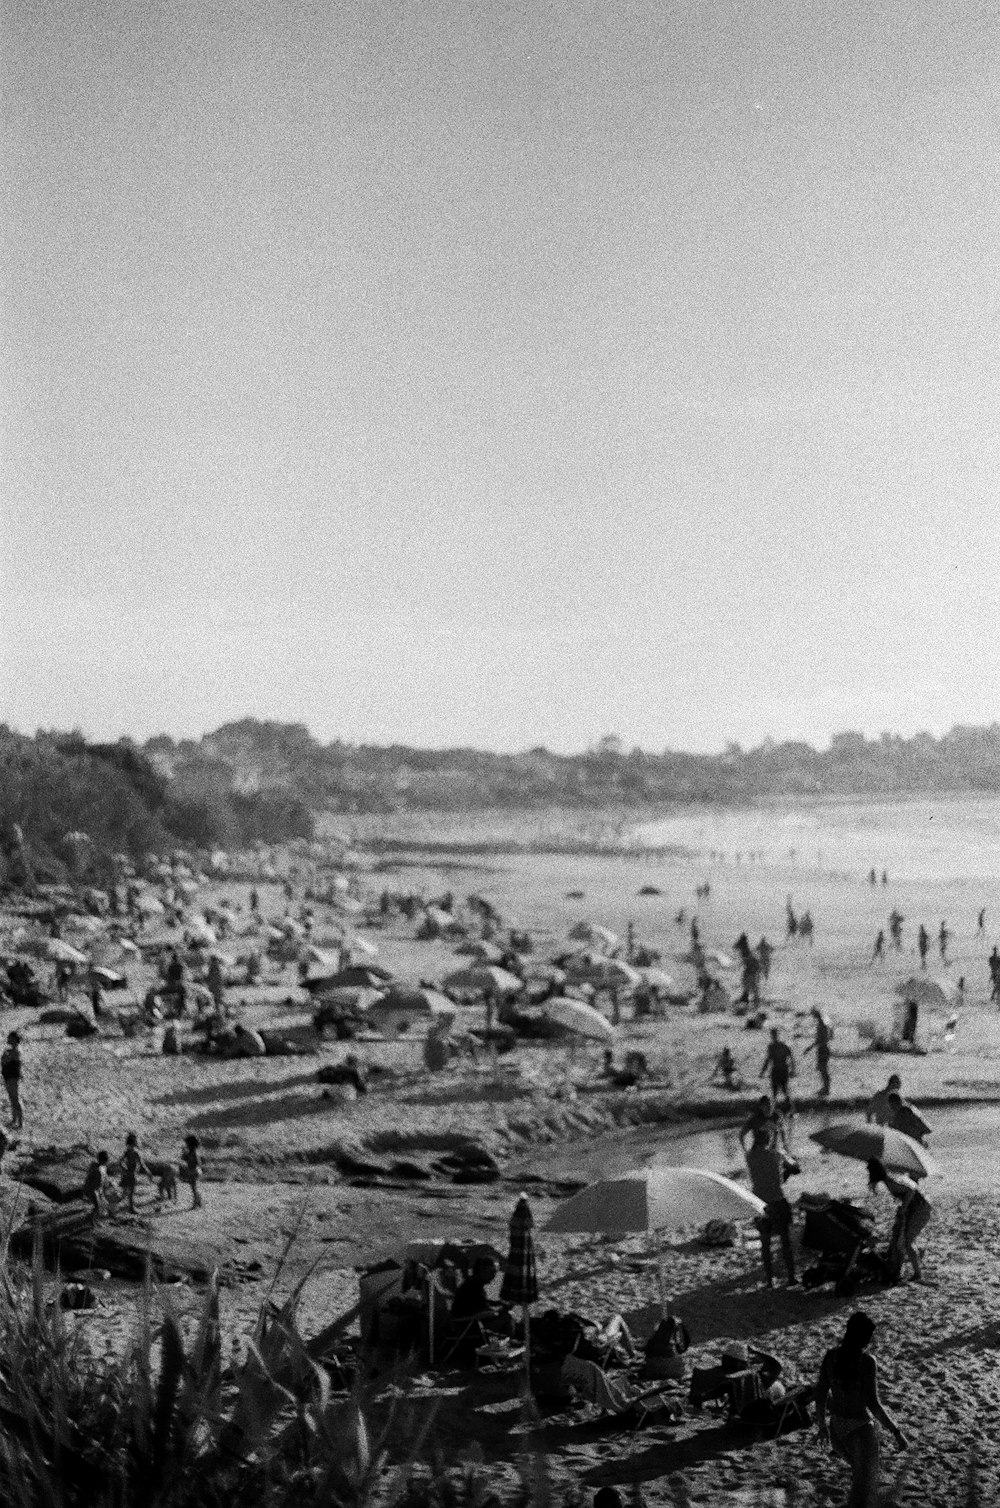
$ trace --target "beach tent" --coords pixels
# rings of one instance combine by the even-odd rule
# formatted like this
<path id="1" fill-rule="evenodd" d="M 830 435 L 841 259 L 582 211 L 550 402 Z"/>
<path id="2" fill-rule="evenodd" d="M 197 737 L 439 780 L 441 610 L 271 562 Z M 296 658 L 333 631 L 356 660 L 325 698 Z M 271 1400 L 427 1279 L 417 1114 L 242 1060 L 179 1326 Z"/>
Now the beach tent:
<path id="1" fill-rule="evenodd" d="M 921 1012 L 926 1010 L 953 1015 L 961 1005 L 962 997 L 957 985 L 947 978 L 920 975 L 910 977 L 897 985 L 893 1012 L 892 1037 L 911 1044 L 915 1043 Z"/>

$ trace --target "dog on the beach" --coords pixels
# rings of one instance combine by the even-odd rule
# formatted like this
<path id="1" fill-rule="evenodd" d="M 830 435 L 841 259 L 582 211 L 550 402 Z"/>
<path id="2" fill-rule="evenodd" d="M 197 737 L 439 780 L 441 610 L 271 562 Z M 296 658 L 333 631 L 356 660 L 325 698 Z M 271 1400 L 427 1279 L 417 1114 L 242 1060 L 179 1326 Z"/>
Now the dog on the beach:
<path id="1" fill-rule="evenodd" d="M 157 1198 L 159 1202 L 170 1201 L 176 1202 L 178 1196 L 177 1191 L 177 1170 L 171 1162 L 147 1160 L 147 1166 L 151 1175 L 157 1181 Z"/>

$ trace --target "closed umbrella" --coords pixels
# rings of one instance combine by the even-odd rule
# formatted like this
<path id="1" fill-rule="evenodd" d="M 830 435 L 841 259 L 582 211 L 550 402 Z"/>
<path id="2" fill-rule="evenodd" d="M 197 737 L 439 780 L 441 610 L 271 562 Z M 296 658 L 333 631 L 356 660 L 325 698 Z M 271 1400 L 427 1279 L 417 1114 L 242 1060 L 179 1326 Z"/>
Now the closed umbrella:
<path id="1" fill-rule="evenodd" d="M 765 1204 L 745 1188 L 710 1170 L 659 1165 L 624 1173 L 618 1177 L 597 1181 L 558 1206 L 545 1228 L 554 1233 L 651 1234 L 658 1231 L 676 1231 L 714 1219 L 745 1221 L 763 1216 Z M 657 1255 L 661 1306 L 665 1315 L 666 1306 L 661 1257 Z"/>
<path id="2" fill-rule="evenodd" d="M 615 1040 L 615 1030 L 610 1021 L 598 1010 L 585 1002 L 564 997 L 544 1002 L 541 1007 L 543 1016 L 560 1027 L 571 1036 L 605 1042 Z"/>
<path id="3" fill-rule="evenodd" d="M 937 1166 L 923 1147 L 911 1137 L 890 1127 L 857 1123 L 835 1123 L 811 1134 L 810 1139 L 826 1150 L 851 1159 L 866 1162 L 876 1159 L 889 1169 L 910 1174 L 918 1178 L 937 1172 Z"/>
<path id="4" fill-rule="evenodd" d="M 530 1387 L 530 1325 L 529 1306 L 538 1299 L 538 1289 L 535 1254 L 532 1234 L 533 1218 L 526 1194 L 522 1192 L 517 1200 L 509 1222 L 510 1245 L 500 1295 L 502 1302 L 520 1305 L 522 1309 L 525 1351 L 525 1378 Z"/>

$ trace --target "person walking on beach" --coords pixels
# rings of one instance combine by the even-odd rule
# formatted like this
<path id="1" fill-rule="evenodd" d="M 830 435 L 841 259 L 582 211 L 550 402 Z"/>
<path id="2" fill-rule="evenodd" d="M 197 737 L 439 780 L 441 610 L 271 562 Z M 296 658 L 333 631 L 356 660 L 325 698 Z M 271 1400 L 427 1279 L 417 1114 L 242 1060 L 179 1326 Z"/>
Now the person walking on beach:
<path id="1" fill-rule="evenodd" d="M 914 1282 L 923 1283 L 920 1256 L 915 1247 L 915 1240 L 929 1224 L 932 1214 L 932 1206 L 913 1178 L 903 1173 L 895 1172 L 890 1174 L 880 1161 L 874 1159 L 868 1162 L 869 1187 L 873 1192 L 882 1184 L 897 1202 L 897 1210 L 889 1247 L 890 1262 L 894 1272 L 900 1272 L 904 1256 L 910 1261 Z"/>
<path id="2" fill-rule="evenodd" d="M 810 946 L 813 946 L 814 923 L 809 910 L 806 910 L 802 915 L 799 921 L 799 932 L 801 936 L 805 938 Z"/>
<path id="3" fill-rule="evenodd" d="M 889 924 L 890 934 L 894 949 L 897 951 L 902 951 L 902 928 L 905 917 L 894 908 L 889 917 Z"/>
<path id="4" fill-rule="evenodd" d="M 880 929 L 877 934 L 871 961 L 872 963 L 884 959 L 885 939 L 885 935 L 884 930 Z"/>
<path id="5" fill-rule="evenodd" d="M 769 979 L 774 948 L 763 934 L 756 949 L 760 967 L 760 976 L 766 983 Z"/>
<path id="6" fill-rule="evenodd" d="M 779 1099 L 783 1099 L 787 1113 L 794 1113 L 789 1087 L 789 1080 L 796 1070 L 792 1050 L 782 1039 L 778 1028 L 774 1026 L 771 1030 L 771 1036 L 759 1076 L 769 1075 L 772 1099 L 777 1107 Z"/>
<path id="7" fill-rule="evenodd" d="M 109 1179 L 109 1153 L 105 1150 L 101 1150 L 88 1166 L 83 1185 L 83 1194 L 92 1207 L 92 1217 L 95 1221 L 101 1213 L 106 1199 Z"/>
<path id="8" fill-rule="evenodd" d="M 990 994 L 990 999 L 992 1003 L 1000 1002 L 1000 951 L 995 944 L 988 960 L 988 965 L 991 983 Z"/>
<path id="9" fill-rule="evenodd" d="M 948 963 L 947 952 L 949 942 L 951 935 L 946 923 L 943 919 L 940 925 L 938 937 L 940 957 L 945 965 Z"/>
<path id="10" fill-rule="evenodd" d="M 7 1036 L 7 1045 L 0 1056 L 0 1071 L 9 1100 L 11 1115 L 10 1128 L 16 1130 L 23 1128 L 23 1111 L 20 1096 L 20 1088 L 22 1072 L 22 1061 L 20 1049 L 20 1034 L 13 1029 Z"/>
<path id="11" fill-rule="evenodd" d="M 786 934 L 789 939 L 797 935 L 799 928 L 799 922 L 792 905 L 791 897 L 786 898 Z"/>
<path id="12" fill-rule="evenodd" d="M 866 1313 L 857 1310 L 848 1319 L 840 1345 L 827 1351 L 822 1360 L 816 1391 L 816 1416 L 817 1438 L 850 1466 L 852 1483 L 846 1508 L 874 1508 L 877 1503 L 880 1449 L 879 1424 L 891 1432 L 898 1446 L 904 1450 L 910 1441 L 882 1404 L 879 1393 L 876 1363 L 868 1351 L 877 1326 Z"/>
<path id="13" fill-rule="evenodd" d="M 794 1255 L 791 1242 L 792 1210 L 786 1197 L 784 1183 L 785 1159 L 777 1138 L 768 1141 L 761 1139 L 755 1141 L 746 1154 L 746 1158 L 752 1192 L 766 1204 L 764 1214 L 755 1222 L 761 1238 L 761 1253 L 765 1283 L 768 1288 L 774 1287 L 774 1276 L 771 1240 L 773 1235 L 778 1235 L 789 1288 L 799 1283 L 796 1273 Z"/>
<path id="14" fill-rule="evenodd" d="M 921 968 L 926 970 L 926 960 L 929 949 L 929 935 L 924 925 L 921 922 L 918 932 L 918 950 L 921 962 Z"/>
<path id="15" fill-rule="evenodd" d="M 813 1007 L 811 1013 L 815 1020 L 815 1035 L 813 1040 L 805 1049 L 806 1054 L 815 1050 L 817 1068 L 820 1079 L 820 1097 L 828 1097 L 831 1089 L 830 1067 L 832 1031 L 832 1027 L 828 1019 L 818 1007 Z"/>
<path id="16" fill-rule="evenodd" d="M 981 908 L 978 914 L 977 925 L 977 931 L 978 935 L 983 935 L 985 931 L 985 920 L 986 912 L 985 908 Z"/>
<path id="17" fill-rule="evenodd" d="M 143 1159 L 139 1148 L 137 1135 L 134 1131 L 128 1133 L 124 1152 L 121 1159 L 121 1174 L 120 1181 L 122 1194 L 126 1201 L 129 1213 L 136 1213 L 134 1200 L 138 1174 L 143 1172 L 148 1178 L 153 1177 Z"/>
<path id="18" fill-rule="evenodd" d="M 199 1208 L 203 1205 L 199 1187 L 202 1174 L 202 1165 L 199 1149 L 200 1144 L 197 1135 L 190 1134 L 184 1138 L 184 1148 L 180 1157 L 179 1174 L 182 1180 L 188 1184 L 192 1192 L 192 1209 Z"/>

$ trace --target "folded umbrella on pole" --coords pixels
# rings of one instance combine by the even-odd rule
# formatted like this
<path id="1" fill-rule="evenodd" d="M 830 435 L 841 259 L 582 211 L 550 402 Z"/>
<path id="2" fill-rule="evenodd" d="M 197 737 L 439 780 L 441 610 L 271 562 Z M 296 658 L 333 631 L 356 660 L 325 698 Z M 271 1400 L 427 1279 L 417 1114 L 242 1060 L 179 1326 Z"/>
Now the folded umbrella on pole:
<path id="1" fill-rule="evenodd" d="M 526 1382 L 530 1388 L 530 1327 L 529 1306 L 538 1299 L 538 1288 L 535 1255 L 532 1235 L 533 1217 L 526 1195 L 521 1192 L 512 1213 L 509 1226 L 510 1244 L 500 1296 L 503 1302 L 521 1305 L 524 1325 Z"/>

